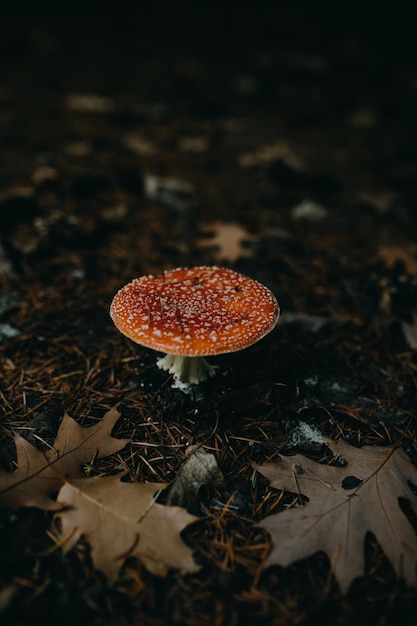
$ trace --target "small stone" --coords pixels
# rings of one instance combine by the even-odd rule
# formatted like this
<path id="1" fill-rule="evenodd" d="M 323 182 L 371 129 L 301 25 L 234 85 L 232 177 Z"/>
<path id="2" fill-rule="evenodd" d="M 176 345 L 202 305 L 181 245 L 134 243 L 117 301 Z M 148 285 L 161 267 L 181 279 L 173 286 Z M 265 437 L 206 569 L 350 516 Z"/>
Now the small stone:
<path id="1" fill-rule="evenodd" d="M 188 209 L 194 192 L 194 185 L 190 182 L 168 177 L 160 177 L 152 175 L 147 175 L 144 180 L 144 185 L 145 193 L 148 198 L 162 203 L 167 206 L 177 210 L 184 210 Z"/>
<path id="2" fill-rule="evenodd" d="M 0 342 L 1 342 L 7 339 L 13 338 L 20 335 L 21 333 L 20 331 L 9 324 L 7 323 L 0 323 Z"/>
<path id="3" fill-rule="evenodd" d="M 304 200 L 293 208 L 290 213 L 292 218 L 298 220 L 298 219 L 307 221 L 312 222 L 318 222 L 322 220 L 327 217 L 328 213 L 327 209 L 321 205 L 313 201 L 308 200 Z"/>

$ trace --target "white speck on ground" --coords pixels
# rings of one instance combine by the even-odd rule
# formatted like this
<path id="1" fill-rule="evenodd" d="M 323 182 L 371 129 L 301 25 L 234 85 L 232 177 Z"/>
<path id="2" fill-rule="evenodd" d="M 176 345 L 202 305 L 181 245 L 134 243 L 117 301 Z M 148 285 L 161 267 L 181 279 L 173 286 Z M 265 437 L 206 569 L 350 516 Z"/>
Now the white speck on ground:
<path id="1" fill-rule="evenodd" d="M 316 427 L 312 426 L 305 422 L 301 421 L 294 430 L 290 433 L 289 443 L 294 446 L 309 444 L 313 443 L 321 445 L 321 444 L 325 444 L 326 440 L 324 436 Z"/>

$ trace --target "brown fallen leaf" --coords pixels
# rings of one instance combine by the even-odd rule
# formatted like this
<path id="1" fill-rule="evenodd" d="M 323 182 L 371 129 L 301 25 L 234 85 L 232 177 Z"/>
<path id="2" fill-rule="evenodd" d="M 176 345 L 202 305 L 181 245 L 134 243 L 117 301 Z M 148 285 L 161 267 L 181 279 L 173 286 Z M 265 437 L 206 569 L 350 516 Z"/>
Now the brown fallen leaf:
<path id="1" fill-rule="evenodd" d="M 95 567 L 105 573 L 110 583 L 117 578 L 121 566 L 127 557 L 138 557 L 149 571 L 157 575 L 165 575 L 170 567 L 192 572 L 200 569 L 193 560 L 191 549 L 187 547 L 181 539 L 180 534 L 184 528 L 198 519 L 179 507 L 161 505 L 155 502 L 155 495 L 167 485 L 162 483 L 129 483 L 120 481 L 120 476 L 110 476 L 71 480 L 62 487 L 58 496 L 58 501 L 64 508 L 55 515 L 60 524 L 63 537 L 70 536 L 64 545 L 64 552 L 69 551 L 83 535 L 91 545 L 91 555 Z"/>
<path id="2" fill-rule="evenodd" d="M 290 143 L 284 140 L 280 140 L 272 144 L 262 145 L 258 147 L 256 151 L 247 153 L 243 153 L 239 155 L 238 160 L 240 166 L 245 169 L 268 166 L 272 162 L 277 159 L 279 159 L 292 168 L 298 170 L 304 169 L 304 163 L 301 156 Z"/>
<path id="3" fill-rule="evenodd" d="M 187 456 L 176 476 L 175 480 L 171 487 L 167 500 L 169 505 L 184 506 L 190 510 L 195 506 L 200 488 L 204 485 L 209 485 L 218 486 L 223 484 L 224 480 L 223 476 L 217 464 L 216 457 L 197 444 L 190 447 L 187 451 Z"/>
<path id="4" fill-rule="evenodd" d="M 410 242 L 406 243 L 405 242 L 400 245 L 385 245 L 380 247 L 378 251 L 378 259 L 383 262 L 385 266 L 391 269 L 400 263 L 403 265 L 405 273 L 411 276 L 417 277 L 417 246 L 413 243 Z"/>
<path id="5" fill-rule="evenodd" d="M 257 241 L 259 238 L 248 231 L 238 223 L 216 221 L 202 226 L 203 236 L 197 245 L 200 249 L 205 248 L 213 248 L 213 255 L 217 261 L 222 262 L 226 261 L 233 262 L 242 257 L 252 256 L 253 252 L 250 248 L 243 247 L 243 243 Z"/>
<path id="6" fill-rule="evenodd" d="M 117 439 L 111 436 L 111 432 L 120 415 L 117 408 L 113 407 L 94 426 L 82 427 L 66 413 L 63 418 L 54 443 L 51 448 L 43 452 L 39 450 L 20 435 L 14 436 L 17 454 L 17 469 L 13 472 L 8 472 L 0 468 L 0 505 L 14 509 L 21 507 L 36 507 L 48 510 L 57 510 L 61 505 L 55 498 L 65 479 L 69 477 L 78 478 L 83 476 L 83 465 L 117 452 L 127 444 L 129 440 Z"/>
<path id="7" fill-rule="evenodd" d="M 408 584 L 416 585 L 417 537 L 415 532 L 399 505 L 398 498 L 407 499 L 417 514 L 417 509 L 415 497 L 409 485 L 409 480 L 417 485 L 417 470 L 402 449 L 393 447 L 374 447 L 368 446 L 358 449 L 341 440 L 337 442 L 326 440 L 330 448 L 349 462 L 346 467 L 319 464 L 299 454 L 289 457 L 282 456 L 279 463 L 266 463 L 256 469 L 271 481 L 273 487 L 305 495 L 310 499 L 304 506 L 290 509 L 268 517 L 259 524 L 272 535 L 273 548 L 266 565 L 286 566 L 295 561 L 306 558 L 319 551 L 327 553 L 342 591 L 346 592 L 353 579 L 364 574 L 365 565 L 364 550 L 364 541 L 367 530 L 374 534 L 399 577 L 404 577 Z M 349 490 L 343 488 L 343 480 L 353 476 L 360 480 L 359 486 Z"/>

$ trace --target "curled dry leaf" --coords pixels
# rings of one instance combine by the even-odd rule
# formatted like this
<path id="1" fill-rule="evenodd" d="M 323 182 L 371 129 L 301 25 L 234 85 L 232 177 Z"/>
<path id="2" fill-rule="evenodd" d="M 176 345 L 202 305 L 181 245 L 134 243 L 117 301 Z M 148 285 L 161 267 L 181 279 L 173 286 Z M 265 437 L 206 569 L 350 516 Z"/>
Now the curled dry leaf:
<path id="1" fill-rule="evenodd" d="M 273 487 L 305 495 L 310 499 L 307 504 L 268 517 L 259 524 L 272 535 L 273 548 L 266 565 L 286 566 L 295 561 L 306 558 L 319 551 L 325 552 L 331 561 L 334 574 L 343 592 L 346 592 L 353 579 L 365 573 L 364 541 L 367 530 L 374 534 L 399 577 L 404 577 L 408 584 L 416 585 L 417 537 L 415 532 L 399 505 L 398 499 L 403 498 L 409 501 L 413 509 L 417 513 L 416 499 L 409 485 L 409 480 L 417 485 L 417 470 L 402 449 L 393 447 L 374 447 L 368 446 L 358 449 L 340 440 L 336 442 L 327 440 L 327 444 L 347 461 L 347 466 L 341 467 L 320 464 L 299 454 L 289 457 L 282 456 L 279 463 L 266 463 L 256 469 L 271 481 Z M 359 485 L 349 490 L 343 488 L 343 480 L 353 476 L 361 481 Z"/>
<path id="2" fill-rule="evenodd" d="M 48 510 L 57 510 L 61 505 L 55 498 L 65 479 L 83 477 L 83 465 L 117 452 L 127 444 L 128 440 L 117 439 L 111 436 L 111 432 L 120 415 L 117 408 L 113 407 L 93 426 L 83 427 L 67 414 L 65 414 L 52 447 L 43 452 L 39 450 L 20 435 L 14 436 L 17 454 L 17 469 L 13 472 L 7 472 L 0 468 L 0 505 L 14 509 L 21 507 L 36 507 Z"/>
<path id="3" fill-rule="evenodd" d="M 219 486 L 223 484 L 224 480 L 214 455 L 208 452 L 198 445 L 193 445 L 187 451 L 187 456 L 180 469 L 170 491 L 167 501 L 168 504 L 172 505 L 183 506 L 189 509 L 193 508 L 197 501 L 199 489 L 203 486 Z"/>
<path id="4" fill-rule="evenodd" d="M 91 555 L 95 567 L 104 572 L 110 582 L 115 580 L 126 557 L 138 557 L 149 571 L 157 575 L 165 575 L 170 567 L 192 572 L 199 569 L 193 560 L 191 549 L 186 546 L 179 535 L 185 527 L 198 519 L 179 507 L 165 506 L 157 503 L 154 496 L 167 485 L 160 483 L 129 483 L 120 481 L 120 476 L 87 478 L 68 481 L 61 489 L 58 496 L 58 501 L 64 508 L 55 515 L 60 524 L 63 537 L 71 537 L 64 545 L 64 551 L 70 550 L 83 535 L 91 545 Z"/>

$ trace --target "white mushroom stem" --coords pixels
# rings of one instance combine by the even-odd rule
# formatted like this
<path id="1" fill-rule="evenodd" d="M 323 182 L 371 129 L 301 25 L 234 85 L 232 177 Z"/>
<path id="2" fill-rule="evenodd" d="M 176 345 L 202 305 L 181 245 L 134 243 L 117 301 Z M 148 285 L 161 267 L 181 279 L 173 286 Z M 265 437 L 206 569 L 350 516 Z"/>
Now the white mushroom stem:
<path id="1" fill-rule="evenodd" d="M 187 385 L 200 383 L 215 375 L 216 367 L 209 364 L 204 357 L 193 357 L 170 354 L 168 354 L 158 360 L 156 364 L 159 368 L 171 373 L 176 381 Z"/>

